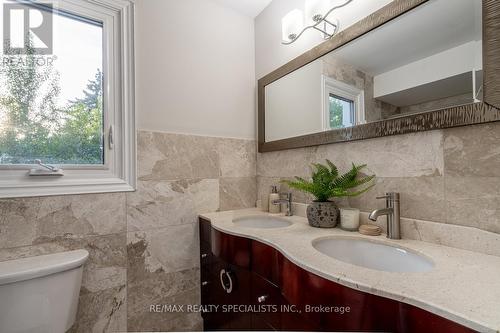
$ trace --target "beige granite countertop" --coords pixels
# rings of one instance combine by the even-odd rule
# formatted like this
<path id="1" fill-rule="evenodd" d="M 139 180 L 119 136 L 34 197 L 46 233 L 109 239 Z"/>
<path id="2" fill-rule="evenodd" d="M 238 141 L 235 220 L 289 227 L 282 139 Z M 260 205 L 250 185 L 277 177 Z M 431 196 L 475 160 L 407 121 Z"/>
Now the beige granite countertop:
<path id="1" fill-rule="evenodd" d="M 272 246 L 297 265 L 324 278 L 358 290 L 385 297 L 416 306 L 481 332 L 500 332 L 500 257 L 473 252 L 415 240 L 389 240 L 385 236 L 373 237 L 364 236 L 356 232 L 347 232 L 340 229 L 318 229 L 310 227 L 305 218 L 297 216 L 287 217 L 293 224 L 287 228 L 267 229 L 259 229 L 240 227 L 232 222 L 234 218 L 253 215 L 270 215 L 257 209 L 201 214 L 200 216 L 211 221 L 213 228 L 229 234 L 247 237 Z M 312 245 L 313 240 L 327 236 L 334 236 L 365 238 L 408 249 L 421 254 L 432 259 L 435 265 L 432 271 L 421 273 L 400 273 L 372 270 L 339 261 L 317 251 Z"/>

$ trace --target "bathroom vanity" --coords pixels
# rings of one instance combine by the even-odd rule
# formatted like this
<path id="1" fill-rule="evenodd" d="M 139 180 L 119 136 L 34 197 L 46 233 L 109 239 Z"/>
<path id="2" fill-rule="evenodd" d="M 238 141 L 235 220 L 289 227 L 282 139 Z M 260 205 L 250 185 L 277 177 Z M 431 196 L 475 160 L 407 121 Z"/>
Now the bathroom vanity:
<path id="1" fill-rule="evenodd" d="M 292 222 L 289 226 L 266 228 L 242 226 L 232 221 L 242 212 L 225 212 L 204 215 L 200 218 L 201 282 L 202 304 L 207 307 L 203 315 L 205 330 L 363 331 L 412 332 L 484 332 L 497 330 L 482 325 L 471 318 L 462 317 L 452 309 L 456 304 L 447 309 L 439 306 L 446 289 L 425 304 L 427 295 L 433 294 L 442 287 L 447 288 L 456 281 L 435 281 L 417 297 L 419 285 L 428 283 L 433 277 L 448 276 L 439 270 L 450 269 L 441 263 L 442 258 L 437 258 L 436 267 L 430 272 L 384 272 L 350 265 L 326 256 L 314 249 L 310 240 L 333 235 L 344 237 L 349 233 L 336 229 L 322 230 L 309 227 L 304 218 L 298 217 L 287 218 Z M 372 284 L 367 281 L 384 280 L 387 275 L 389 285 L 392 280 L 400 280 L 391 291 L 382 282 Z M 465 296 L 449 293 L 449 303 L 455 303 L 453 299 Z M 265 214 L 251 209 L 244 214 Z M 280 242 L 288 237 L 290 241 Z M 467 271 L 462 276 L 467 279 Z M 384 239 L 377 237 L 377 241 Z"/>

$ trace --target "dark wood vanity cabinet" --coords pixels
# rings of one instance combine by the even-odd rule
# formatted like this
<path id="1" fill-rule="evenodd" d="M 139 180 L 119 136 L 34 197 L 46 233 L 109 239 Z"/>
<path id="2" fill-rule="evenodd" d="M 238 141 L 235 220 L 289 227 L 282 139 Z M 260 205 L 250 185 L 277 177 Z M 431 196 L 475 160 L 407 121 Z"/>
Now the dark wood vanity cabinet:
<path id="1" fill-rule="evenodd" d="M 246 238 L 227 234 L 211 228 L 210 222 L 200 218 L 201 280 L 202 304 L 207 307 L 203 315 L 205 331 L 219 330 L 296 331 L 345 331 L 425 333 L 456 333 L 475 332 L 470 329 L 426 311 L 400 302 L 358 291 L 327 280 L 303 269 L 293 263 L 272 247 Z"/>

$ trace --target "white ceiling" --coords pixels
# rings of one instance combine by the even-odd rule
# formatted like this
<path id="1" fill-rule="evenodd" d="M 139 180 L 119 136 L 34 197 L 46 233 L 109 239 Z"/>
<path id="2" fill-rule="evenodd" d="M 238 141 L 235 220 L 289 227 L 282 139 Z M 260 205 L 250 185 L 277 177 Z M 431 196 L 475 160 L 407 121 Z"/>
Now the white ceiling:
<path id="1" fill-rule="evenodd" d="M 481 40 L 481 1 L 475 0 L 432 0 L 427 3 L 391 22 L 333 52 L 332 55 L 351 64 L 373 75 L 377 75 L 409 63 L 432 55 L 473 40 Z"/>
<path id="2" fill-rule="evenodd" d="M 224 6 L 235 10 L 246 16 L 254 18 L 260 14 L 261 12 L 272 0 L 212 0 Z"/>

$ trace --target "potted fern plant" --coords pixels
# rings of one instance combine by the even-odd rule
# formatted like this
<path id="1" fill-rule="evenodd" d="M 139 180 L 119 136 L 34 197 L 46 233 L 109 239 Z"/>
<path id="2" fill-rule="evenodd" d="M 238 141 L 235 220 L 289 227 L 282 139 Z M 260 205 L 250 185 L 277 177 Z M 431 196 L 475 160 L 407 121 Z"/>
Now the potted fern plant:
<path id="1" fill-rule="evenodd" d="M 353 164 L 351 169 L 347 173 L 340 175 L 338 169 L 330 160 L 326 160 L 327 166 L 319 163 L 312 164 L 312 180 L 308 180 L 298 177 L 293 181 L 282 181 L 291 188 L 312 194 L 315 199 L 307 208 L 307 217 L 310 225 L 314 227 L 325 228 L 332 228 L 337 225 L 339 210 L 332 198 L 349 197 L 357 196 L 367 191 L 374 186 L 373 180 L 375 175 L 361 177 L 359 173 L 366 165 L 357 166 Z M 355 189 L 364 185 L 363 188 L 356 190 Z"/>

